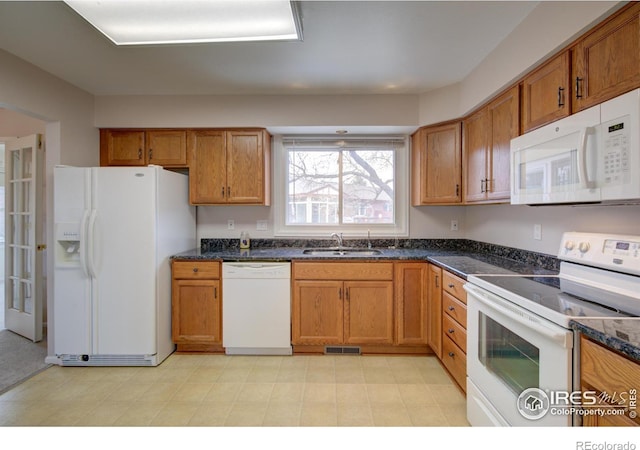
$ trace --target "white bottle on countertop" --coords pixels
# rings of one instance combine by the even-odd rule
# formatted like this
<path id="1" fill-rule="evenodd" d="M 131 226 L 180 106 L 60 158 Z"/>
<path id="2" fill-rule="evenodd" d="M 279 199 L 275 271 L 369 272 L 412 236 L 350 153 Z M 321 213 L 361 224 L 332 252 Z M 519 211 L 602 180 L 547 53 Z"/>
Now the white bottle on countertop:
<path id="1" fill-rule="evenodd" d="M 250 246 L 250 237 L 248 232 L 242 231 L 240 235 L 240 248 L 243 249 L 248 249 Z"/>

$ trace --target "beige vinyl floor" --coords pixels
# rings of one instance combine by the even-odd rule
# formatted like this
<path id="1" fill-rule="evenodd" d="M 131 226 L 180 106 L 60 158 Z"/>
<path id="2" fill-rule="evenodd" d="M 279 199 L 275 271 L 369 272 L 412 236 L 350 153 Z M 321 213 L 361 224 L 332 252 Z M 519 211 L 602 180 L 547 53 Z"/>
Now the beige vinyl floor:
<path id="1" fill-rule="evenodd" d="M 51 367 L 0 396 L 0 426 L 88 426 L 109 427 L 145 426 L 212 427 L 216 426 L 281 427 L 309 427 L 313 426 L 338 427 L 385 427 L 468 426 L 465 410 L 465 398 L 434 356 L 369 356 L 347 355 L 243 356 L 174 354 L 157 367 Z"/>

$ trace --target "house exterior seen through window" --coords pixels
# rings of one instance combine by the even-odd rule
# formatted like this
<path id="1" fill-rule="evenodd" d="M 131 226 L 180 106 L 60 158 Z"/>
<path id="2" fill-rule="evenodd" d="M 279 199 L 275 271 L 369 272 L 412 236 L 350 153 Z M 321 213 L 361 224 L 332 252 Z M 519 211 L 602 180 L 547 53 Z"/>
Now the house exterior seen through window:
<path id="1" fill-rule="evenodd" d="M 395 220 L 394 212 L 395 194 L 395 151 L 393 147 L 381 142 L 373 142 L 370 149 L 361 142 L 351 144 L 347 141 L 326 142 L 321 145 L 311 142 L 301 144 L 292 141 L 285 143 L 288 161 L 286 202 L 287 206 L 286 225 L 308 225 L 383 224 L 393 224 Z"/>

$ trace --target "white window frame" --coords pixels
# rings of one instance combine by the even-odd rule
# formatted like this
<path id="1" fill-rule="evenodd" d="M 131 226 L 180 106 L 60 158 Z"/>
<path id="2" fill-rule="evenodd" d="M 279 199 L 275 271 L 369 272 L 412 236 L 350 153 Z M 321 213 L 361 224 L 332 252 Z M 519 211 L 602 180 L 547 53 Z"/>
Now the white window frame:
<path id="1" fill-rule="evenodd" d="M 319 225 L 287 225 L 286 221 L 287 205 L 287 188 L 286 184 L 288 167 L 288 158 L 283 142 L 286 136 L 274 135 L 272 145 L 274 160 L 273 181 L 274 237 L 325 237 L 334 232 L 343 233 L 344 237 L 363 238 L 370 232 L 371 238 L 379 238 L 398 237 L 405 238 L 409 237 L 409 160 L 410 144 L 408 135 L 400 137 L 404 143 L 403 147 L 396 150 L 395 159 L 395 187 L 394 194 L 395 224 L 341 224 Z M 359 136 L 357 140 L 370 139 L 398 139 L 398 136 Z M 305 138 L 318 138 L 345 139 L 326 136 L 305 136 Z"/>

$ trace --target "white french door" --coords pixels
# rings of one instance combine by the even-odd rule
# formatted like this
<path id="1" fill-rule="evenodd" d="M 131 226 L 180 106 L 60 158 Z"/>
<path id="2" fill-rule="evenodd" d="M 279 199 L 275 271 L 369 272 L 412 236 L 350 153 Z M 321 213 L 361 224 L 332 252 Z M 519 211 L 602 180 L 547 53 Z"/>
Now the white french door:
<path id="1" fill-rule="evenodd" d="M 42 266 L 44 246 L 37 243 L 42 237 L 42 217 L 43 153 L 41 135 L 33 135 L 7 142 L 5 148 L 6 181 L 5 196 L 5 324 L 6 328 L 35 342 L 42 340 L 43 334 L 43 315 L 44 291 L 42 287 Z"/>

